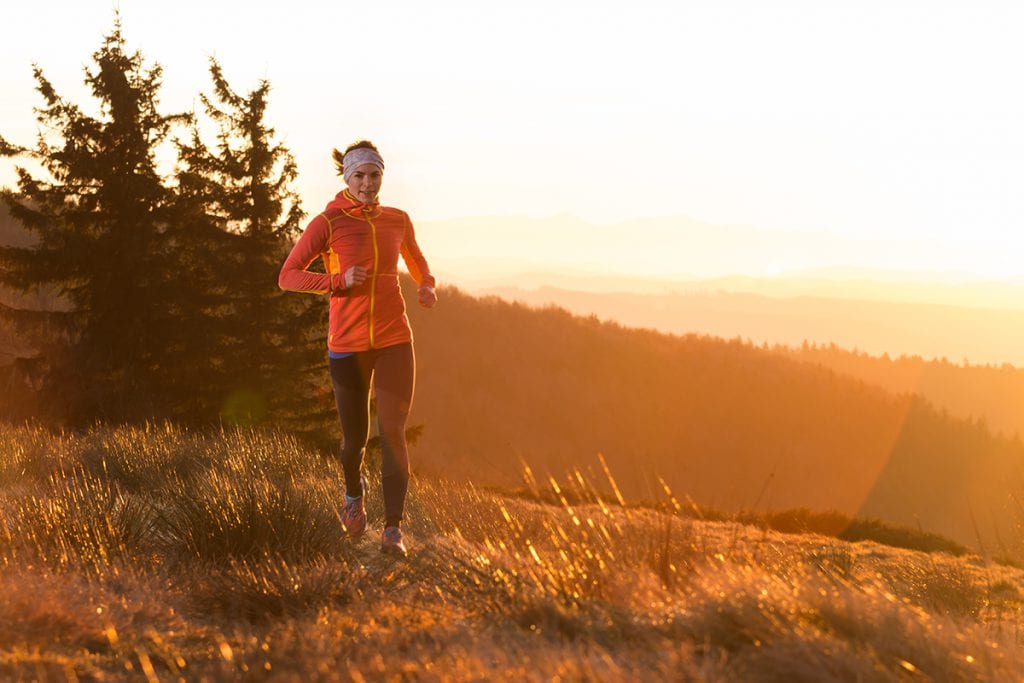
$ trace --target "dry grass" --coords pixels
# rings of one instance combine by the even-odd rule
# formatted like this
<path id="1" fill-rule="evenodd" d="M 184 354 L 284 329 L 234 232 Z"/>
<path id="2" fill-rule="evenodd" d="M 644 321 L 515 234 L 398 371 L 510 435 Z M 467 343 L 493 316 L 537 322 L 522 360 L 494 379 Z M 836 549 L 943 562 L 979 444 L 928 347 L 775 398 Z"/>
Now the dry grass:
<path id="1" fill-rule="evenodd" d="M 414 481 L 410 507 L 408 561 L 381 557 L 376 545 L 379 526 L 358 543 L 345 540 L 338 518 L 341 471 L 285 437 L 244 432 L 203 435 L 156 425 L 149 428 L 97 428 L 83 435 L 51 435 L 39 429 L 0 427 L 0 678 L 51 680 L 446 680 L 662 680 L 757 681 L 1018 680 L 1024 668 L 1022 618 L 1024 571 L 979 560 L 806 534 L 782 534 L 760 527 L 685 517 L 669 491 L 660 510 L 610 504 L 580 475 L 571 486 L 530 483 L 550 500 L 543 503 L 481 490 L 465 482 Z M 372 497 L 369 514 L 380 523 L 379 496 Z"/>

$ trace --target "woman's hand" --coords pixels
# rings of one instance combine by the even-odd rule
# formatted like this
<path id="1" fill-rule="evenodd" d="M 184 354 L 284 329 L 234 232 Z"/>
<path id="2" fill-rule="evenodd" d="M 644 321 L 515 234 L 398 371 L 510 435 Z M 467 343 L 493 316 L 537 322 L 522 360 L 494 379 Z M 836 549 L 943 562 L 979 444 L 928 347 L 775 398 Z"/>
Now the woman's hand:
<path id="1" fill-rule="evenodd" d="M 367 279 L 367 270 L 360 266 L 351 266 L 344 274 L 344 287 L 347 289 L 360 285 Z"/>
<path id="2" fill-rule="evenodd" d="M 418 291 L 418 299 L 420 305 L 428 309 L 433 307 L 437 301 L 437 297 L 433 287 L 426 285 L 420 287 Z"/>

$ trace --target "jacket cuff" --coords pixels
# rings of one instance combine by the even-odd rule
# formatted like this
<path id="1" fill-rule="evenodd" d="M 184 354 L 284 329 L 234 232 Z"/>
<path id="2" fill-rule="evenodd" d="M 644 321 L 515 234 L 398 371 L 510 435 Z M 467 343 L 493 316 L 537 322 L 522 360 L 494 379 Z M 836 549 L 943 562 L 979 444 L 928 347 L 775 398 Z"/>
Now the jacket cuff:
<path id="1" fill-rule="evenodd" d="M 344 274 L 329 274 L 329 288 L 328 295 L 348 296 L 348 288 L 344 287 Z"/>

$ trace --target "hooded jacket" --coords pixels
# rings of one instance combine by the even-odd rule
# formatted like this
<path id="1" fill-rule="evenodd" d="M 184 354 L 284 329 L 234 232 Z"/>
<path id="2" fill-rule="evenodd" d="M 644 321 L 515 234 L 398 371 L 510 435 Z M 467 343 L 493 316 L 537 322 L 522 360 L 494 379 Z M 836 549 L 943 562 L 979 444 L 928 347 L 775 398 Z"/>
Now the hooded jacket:
<path id="1" fill-rule="evenodd" d="M 399 284 L 398 259 L 400 253 L 419 287 L 436 285 L 427 263 L 416 241 L 412 223 L 405 212 L 395 208 L 359 202 L 347 189 L 337 195 L 320 214 L 313 218 L 285 260 L 279 275 L 279 285 L 283 290 L 330 295 L 328 349 L 335 352 L 358 352 L 412 341 L 412 334 Z M 363 266 L 367 271 L 367 278 L 362 284 L 349 288 L 344 287 L 344 274 L 351 266 Z M 309 272 L 305 269 L 318 257 L 323 258 L 326 273 Z"/>

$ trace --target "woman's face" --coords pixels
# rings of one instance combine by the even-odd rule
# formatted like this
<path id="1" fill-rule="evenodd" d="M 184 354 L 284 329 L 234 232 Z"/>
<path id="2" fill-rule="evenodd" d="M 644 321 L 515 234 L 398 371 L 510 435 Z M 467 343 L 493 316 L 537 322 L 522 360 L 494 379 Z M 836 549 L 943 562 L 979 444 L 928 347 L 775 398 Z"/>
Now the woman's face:
<path id="1" fill-rule="evenodd" d="M 362 203 L 371 203 L 375 201 L 379 192 L 382 180 L 382 170 L 375 165 L 367 163 L 360 166 L 351 175 L 347 183 L 350 192 Z"/>

